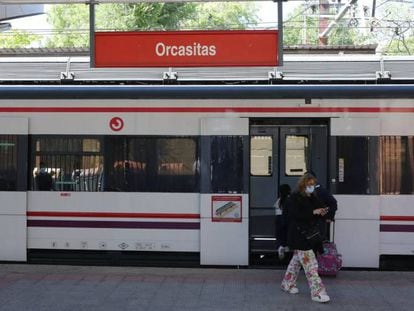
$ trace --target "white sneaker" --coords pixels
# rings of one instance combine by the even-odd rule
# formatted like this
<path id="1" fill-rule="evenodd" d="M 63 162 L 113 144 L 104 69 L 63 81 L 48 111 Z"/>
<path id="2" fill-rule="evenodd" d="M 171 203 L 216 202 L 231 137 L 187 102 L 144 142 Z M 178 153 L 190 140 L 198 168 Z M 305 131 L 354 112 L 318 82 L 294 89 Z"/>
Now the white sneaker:
<path id="1" fill-rule="evenodd" d="M 286 292 L 292 294 L 297 294 L 299 293 L 299 289 L 295 286 L 288 288 L 287 288 L 283 286 L 281 286 L 281 289 Z"/>
<path id="2" fill-rule="evenodd" d="M 312 296 L 312 300 L 316 302 L 323 303 L 329 302 L 330 301 L 330 297 L 328 295 L 324 294 L 319 294 L 315 296 Z"/>
<path id="3" fill-rule="evenodd" d="M 278 254 L 279 260 L 283 260 L 285 256 L 285 250 L 283 246 L 279 246 L 278 250 Z"/>

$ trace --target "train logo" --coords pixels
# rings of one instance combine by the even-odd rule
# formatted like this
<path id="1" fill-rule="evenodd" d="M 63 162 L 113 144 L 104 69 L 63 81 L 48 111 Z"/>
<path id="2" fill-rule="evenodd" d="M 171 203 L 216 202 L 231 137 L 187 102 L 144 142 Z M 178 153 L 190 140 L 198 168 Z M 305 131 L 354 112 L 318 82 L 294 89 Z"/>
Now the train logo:
<path id="1" fill-rule="evenodd" d="M 118 117 L 114 117 L 110 120 L 109 125 L 111 129 L 112 130 L 117 132 L 123 129 L 124 125 L 124 122 L 122 118 Z"/>

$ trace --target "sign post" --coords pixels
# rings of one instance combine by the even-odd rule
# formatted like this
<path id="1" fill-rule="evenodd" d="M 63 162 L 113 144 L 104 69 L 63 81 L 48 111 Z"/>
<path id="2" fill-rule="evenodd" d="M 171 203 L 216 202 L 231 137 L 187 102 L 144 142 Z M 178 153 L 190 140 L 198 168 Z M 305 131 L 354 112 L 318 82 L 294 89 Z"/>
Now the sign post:
<path id="1" fill-rule="evenodd" d="M 278 50 L 277 48 L 278 54 L 278 66 L 283 66 L 283 1 L 281 0 L 272 0 L 278 2 Z"/>
<path id="2" fill-rule="evenodd" d="M 90 68 L 95 68 L 95 0 L 90 0 L 89 7 L 89 11 L 90 33 L 89 37 L 90 43 Z"/>

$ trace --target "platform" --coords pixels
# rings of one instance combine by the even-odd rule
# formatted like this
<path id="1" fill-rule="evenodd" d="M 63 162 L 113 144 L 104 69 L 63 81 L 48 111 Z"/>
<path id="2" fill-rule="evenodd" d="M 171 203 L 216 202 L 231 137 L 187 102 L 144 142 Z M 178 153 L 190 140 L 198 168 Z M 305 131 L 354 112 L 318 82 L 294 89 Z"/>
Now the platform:
<path id="1" fill-rule="evenodd" d="M 279 287 L 284 270 L 268 269 L 238 269 L 116 267 L 69 266 L 48 265 L 4 264 L 0 266 L 0 310 L 16 311 L 25 310 L 68 310 L 123 310 L 180 311 L 195 310 L 199 311 L 274 310 L 387 310 L 414 310 L 414 272 L 362 271 L 341 271 L 336 278 L 323 278 L 331 299 L 331 303 L 323 304 L 312 302 L 303 272 L 301 274 L 298 284 L 300 291 L 299 295 L 291 295 L 281 291 Z"/>

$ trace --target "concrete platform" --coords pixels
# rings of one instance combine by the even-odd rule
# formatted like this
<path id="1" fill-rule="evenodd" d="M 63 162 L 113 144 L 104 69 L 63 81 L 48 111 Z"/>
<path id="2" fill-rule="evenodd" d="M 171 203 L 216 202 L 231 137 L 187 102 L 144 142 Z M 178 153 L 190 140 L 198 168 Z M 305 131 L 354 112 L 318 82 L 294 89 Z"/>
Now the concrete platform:
<path id="1" fill-rule="evenodd" d="M 279 287 L 284 271 L 269 269 L 232 269 L 109 267 L 36 265 L 18 264 L 1 264 L 0 269 L 0 310 L 16 311 L 25 310 L 66 310 L 119 310 L 182 311 L 195 310 L 199 311 L 236 310 L 362 310 L 380 311 L 385 310 L 403 311 L 414 310 L 414 272 L 345 271 L 341 271 L 336 278 L 323 278 L 332 302 L 322 304 L 311 301 L 308 287 L 302 271 L 298 284 L 300 291 L 299 295 L 291 295 L 281 291 Z"/>

